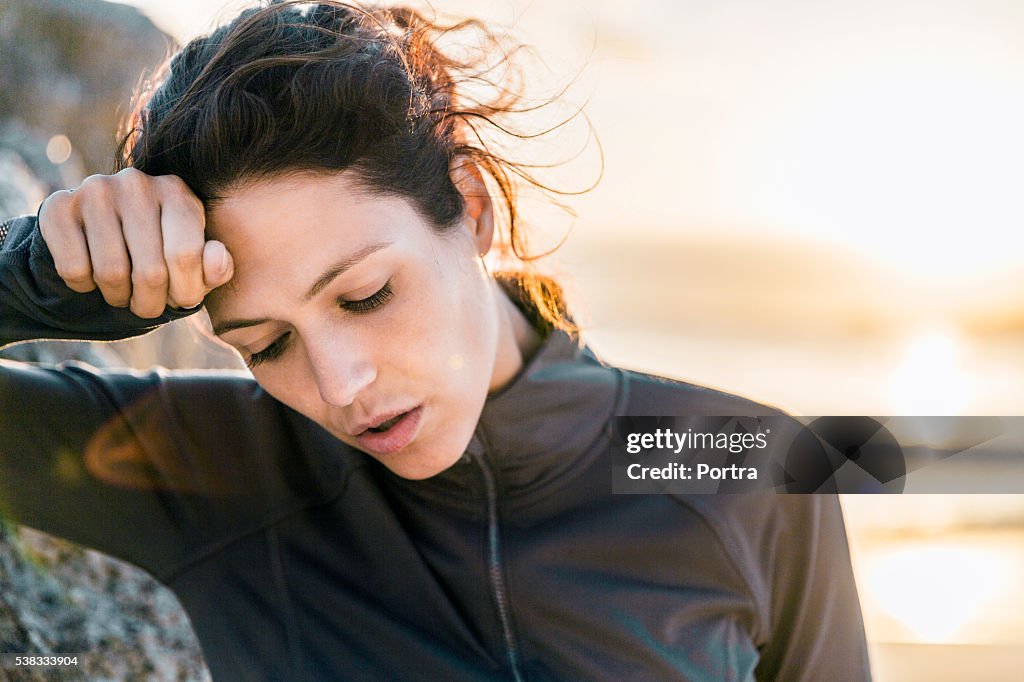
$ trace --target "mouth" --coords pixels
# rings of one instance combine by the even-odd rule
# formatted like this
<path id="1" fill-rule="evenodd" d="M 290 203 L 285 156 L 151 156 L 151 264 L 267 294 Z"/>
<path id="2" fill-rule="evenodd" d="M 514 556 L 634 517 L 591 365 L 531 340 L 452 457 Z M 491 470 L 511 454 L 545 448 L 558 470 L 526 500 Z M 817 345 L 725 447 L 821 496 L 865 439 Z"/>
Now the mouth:
<path id="1" fill-rule="evenodd" d="M 394 453 L 408 445 L 418 433 L 423 407 L 420 405 L 411 410 L 396 415 L 372 427 L 368 427 L 356 436 L 361 448 L 370 454 L 383 455 Z"/>
<path id="2" fill-rule="evenodd" d="M 366 430 L 376 433 L 386 432 L 406 415 L 408 412 L 403 412 L 390 419 L 389 419 L 374 427 L 370 427 Z"/>

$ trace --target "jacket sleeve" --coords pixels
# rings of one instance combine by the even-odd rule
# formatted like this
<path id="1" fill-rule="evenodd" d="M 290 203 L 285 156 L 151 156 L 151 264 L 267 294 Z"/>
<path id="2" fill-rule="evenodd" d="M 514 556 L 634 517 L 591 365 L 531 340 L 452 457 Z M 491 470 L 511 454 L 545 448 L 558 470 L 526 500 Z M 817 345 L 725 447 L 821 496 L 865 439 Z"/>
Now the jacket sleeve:
<path id="1" fill-rule="evenodd" d="M 767 515 L 759 548 L 760 560 L 755 580 L 764 591 L 764 644 L 756 673 L 759 680 L 827 680 L 838 682 L 871 680 L 871 674 L 861 610 L 842 515 L 837 495 L 773 495 L 775 510 Z"/>
<path id="2" fill-rule="evenodd" d="M 330 476 L 321 470 L 312 476 L 309 461 L 300 455 L 322 449 L 301 443 L 313 430 L 301 418 L 265 394 L 246 373 L 234 371 L 190 372 L 97 370 L 73 362 L 56 367 L 0 360 L 0 518 L 27 525 L 128 560 L 165 579 L 210 548 L 258 528 L 266 519 L 294 505 Z M 31 217 L 10 222 L 0 253 L 0 343 L 37 338 L 119 338 L 144 332 L 155 324 L 106 305 L 100 296 L 70 292 L 59 278 Z"/>
<path id="3" fill-rule="evenodd" d="M 35 216 L 23 216 L 0 223 L 0 347 L 13 342 L 48 339 L 113 340 L 144 334 L 163 324 L 199 311 L 199 307 L 179 311 L 168 308 L 160 318 L 146 319 L 135 316 L 129 309 L 108 306 L 98 289 L 84 294 L 71 291 L 57 274 L 52 257 L 40 233 Z"/>

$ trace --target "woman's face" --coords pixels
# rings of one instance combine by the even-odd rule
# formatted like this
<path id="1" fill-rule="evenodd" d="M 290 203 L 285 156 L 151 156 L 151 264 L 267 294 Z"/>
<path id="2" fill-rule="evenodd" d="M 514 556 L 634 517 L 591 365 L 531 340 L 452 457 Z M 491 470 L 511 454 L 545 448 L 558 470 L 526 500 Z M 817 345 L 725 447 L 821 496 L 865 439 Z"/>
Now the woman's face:
<path id="1" fill-rule="evenodd" d="M 222 240 L 234 258 L 234 280 L 211 293 L 206 304 L 217 335 L 240 352 L 260 384 L 272 396 L 321 425 L 341 440 L 373 456 L 401 477 L 420 479 L 442 472 L 462 455 L 476 425 L 487 393 L 511 379 L 523 362 L 513 331 L 517 312 L 487 272 L 480 256 L 489 249 L 493 229 L 490 200 L 464 191 L 468 207 L 460 224 L 440 235 L 402 198 L 377 196 L 362 190 L 349 174 L 303 175 L 257 181 L 230 193 L 208 213 L 207 238 Z"/>

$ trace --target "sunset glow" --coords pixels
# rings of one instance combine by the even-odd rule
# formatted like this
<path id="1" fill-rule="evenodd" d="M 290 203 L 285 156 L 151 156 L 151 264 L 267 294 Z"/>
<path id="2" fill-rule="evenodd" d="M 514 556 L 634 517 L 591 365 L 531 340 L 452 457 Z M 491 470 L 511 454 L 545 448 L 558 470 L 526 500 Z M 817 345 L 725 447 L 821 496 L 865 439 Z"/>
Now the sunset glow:
<path id="1" fill-rule="evenodd" d="M 909 340 L 905 345 L 901 362 L 891 374 L 889 386 L 889 413 L 897 415 L 956 415 L 961 414 L 970 397 L 970 388 L 967 377 L 961 368 L 961 343 L 953 333 L 947 330 L 936 329 L 924 332 Z"/>
<path id="2" fill-rule="evenodd" d="M 908 542 L 901 546 L 893 546 L 870 557 L 863 568 L 862 583 L 863 599 L 904 628 L 904 641 L 933 644 L 951 643 L 960 640 L 974 619 L 985 616 L 1013 577 L 1010 560 L 994 548 L 983 548 L 938 542 Z"/>

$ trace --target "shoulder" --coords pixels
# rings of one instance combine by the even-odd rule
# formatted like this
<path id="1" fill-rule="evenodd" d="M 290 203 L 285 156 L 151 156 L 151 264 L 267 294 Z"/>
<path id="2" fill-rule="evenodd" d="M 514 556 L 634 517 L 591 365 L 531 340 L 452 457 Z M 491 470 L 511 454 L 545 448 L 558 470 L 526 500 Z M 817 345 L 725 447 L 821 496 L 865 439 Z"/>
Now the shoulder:
<path id="1" fill-rule="evenodd" d="M 761 629 L 757 634 L 762 643 L 772 637 L 773 624 L 786 601 L 795 598 L 814 581 L 849 582 L 849 548 L 838 497 L 834 495 L 786 495 L 767 492 L 759 493 L 693 495 L 674 495 L 676 502 L 687 508 L 707 525 L 745 584 L 758 612 Z"/>
<path id="2" fill-rule="evenodd" d="M 781 409 L 734 394 L 681 380 L 623 368 L 614 368 L 621 376 L 624 406 L 627 414 L 644 415 L 743 416 L 781 416 L 785 414 Z"/>

